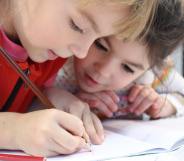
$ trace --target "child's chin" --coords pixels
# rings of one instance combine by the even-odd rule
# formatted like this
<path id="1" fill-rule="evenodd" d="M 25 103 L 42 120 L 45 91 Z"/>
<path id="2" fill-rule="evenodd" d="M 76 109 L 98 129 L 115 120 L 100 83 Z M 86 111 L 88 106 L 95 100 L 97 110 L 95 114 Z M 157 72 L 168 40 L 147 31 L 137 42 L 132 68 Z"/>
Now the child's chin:
<path id="1" fill-rule="evenodd" d="M 86 92 L 90 93 L 94 93 L 96 92 L 103 91 L 101 90 L 87 86 L 81 86 L 81 89 Z"/>

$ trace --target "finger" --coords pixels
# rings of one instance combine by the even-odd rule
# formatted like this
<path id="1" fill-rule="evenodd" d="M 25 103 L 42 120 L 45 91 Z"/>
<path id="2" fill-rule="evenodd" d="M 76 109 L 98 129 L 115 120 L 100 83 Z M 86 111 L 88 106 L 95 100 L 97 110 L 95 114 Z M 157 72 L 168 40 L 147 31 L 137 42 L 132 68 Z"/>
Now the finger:
<path id="1" fill-rule="evenodd" d="M 69 154 L 73 152 L 67 149 L 59 143 L 56 141 L 58 140 L 52 139 L 52 146 L 50 146 L 50 151 L 55 153 L 59 155 L 60 154 Z"/>
<path id="2" fill-rule="evenodd" d="M 84 102 L 80 101 L 76 101 L 78 102 L 73 103 L 69 109 L 69 113 L 70 113 L 76 116 L 80 119 L 82 118 L 83 111 L 85 107 L 86 106 Z"/>
<path id="3" fill-rule="evenodd" d="M 93 144 L 94 143 L 98 141 L 97 138 L 98 140 L 98 138 L 96 130 L 94 126 L 90 110 L 85 109 L 85 113 L 83 115 L 83 120 L 85 128 Z"/>
<path id="4" fill-rule="evenodd" d="M 145 98 L 149 96 L 150 92 L 149 88 L 145 87 L 139 92 L 139 93 L 132 104 L 130 104 L 129 108 L 130 112 L 134 113 L 136 109 L 141 103 Z"/>
<path id="5" fill-rule="evenodd" d="M 97 103 L 95 103 L 99 101 L 99 102 L 101 101 L 97 98 L 99 97 L 97 97 L 93 94 L 84 93 L 80 93 L 79 95 L 78 93 L 78 97 L 83 101 L 87 103 L 90 107 L 90 108 L 94 108 L 95 107 Z M 98 108 L 97 106 L 96 108 Z"/>
<path id="6" fill-rule="evenodd" d="M 120 100 L 118 95 L 113 91 L 105 91 L 105 93 L 107 93 L 112 99 L 115 103 L 118 103 Z"/>
<path id="7" fill-rule="evenodd" d="M 58 112 L 55 119 L 57 120 L 58 124 L 68 131 L 75 135 L 80 136 L 82 136 L 84 132 L 84 128 L 83 123 L 79 118 L 75 116 L 62 111 L 58 111 Z"/>
<path id="8" fill-rule="evenodd" d="M 108 117 L 112 117 L 113 114 L 111 110 L 108 109 L 108 106 L 105 105 L 102 100 L 100 100 L 97 96 L 93 94 L 94 95 L 89 95 L 91 96 L 90 98 L 88 94 L 81 93 L 80 96 L 80 97 L 84 97 L 83 98 L 85 97 L 85 99 L 90 107 L 91 108 L 95 108 L 97 109 L 106 116 Z"/>
<path id="9" fill-rule="evenodd" d="M 99 140 L 101 142 L 96 142 L 96 144 L 101 144 L 104 140 L 105 136 L 104 138 L 104 131 L 102 123 L 98 117 L 93 113 L 91 113 L 93 121 L 94 126 L 96 130 L 96 132 L 99 138 L 97 141 Z"/>
<path id="10" fill-rule="evenodd" d="M 151 108 L 151 107 L 154 103 L 157 98 L 157 95 L 153 92 L 152 92 L 148 95 L 150 96 L 148 96 L 144 99 L 143 100 L 135 110 L 134 112 L 136 115 L 140 115 L 146 111 L 147 109 Z"/>
<path id="11" fill-rule="evenodd" d="M 118 107 L 117 103 L 115 103 L 111 97 L 106 93 L 104 92 L 100 92 L 102 93 L 97 93 L 95 94 L 106 106 L 111 112 L 113 112 L 117 111 Z"/>
<path id="12" fill-rule="evenodd" d="M 140 92 L 143 88 L 143 86 L 139 85 L 134 85 L 131 89 L 129 94 L 128 97 L 129 102 L 134 102 L 134 101 Z"/>
<path id="13" fill-rule="evenodd" d="M 153 118 L 158 118 L 162 108 L 162 106 L 164 106 L 163 100 L 159 98 L 157 98 L 152 106 L 146 113 L 152 117 Z"/>
<path id="14" fill-rule="evenodd" d="M 85 147 L 86 146 L 85 144 L 85 140 L 81 137 L 75 136 L 70 133 L 62 128 L 58 125 L 56 125 L 56 126 L 52 132 L 51 137 L 52 135 L 52 141 L 53 139 L 55 143 L 56 143 L 54 148 L 56 152 L 59 152 L 65 154 L 73 153 L 74 152 L 81 148 Z M 59 146 L 56 146 L 57 145 Z"/>
<path id="15" fill-rule="evenodd" d="M 95 96 L 92 94 L 81 92 L 80 93 L 76 95 L 83 101 L 87 103 L 88 103 L 92 100 L 96 100 L 96 96 Z"/>
<path id="16" fill-rule="evenodd" d="M 134 112 L 136 115 L 140 115 L 146 111 L 148 109 L 149 109 L 155 100 L 156 98 L 153 96 L 149 96 L 149 98 L 145 98 L 138 106 L 135 110 Z"/>
<path id="17" fill-rule="evenodd" d="M 112 117 L 113 116 L 113 112 L 110 110 L 109 109 L 106 105 L 107 104 L 105 104 L 101 101 L 97 101 L 96 99 L 95 103 L 94 101 L 92 105 L 94 106 L 92 107 L 98 109 L 99 113 L 100 112 L 107 117 Z"/>
<path id="18" fill-rule="evenodd" d="M 55 153 L 60 154 L 71 154 L 75 152 L 79 151 L 83 149 L 84 150 L 88 150 L 88 147 L 84 139 L 80 138 L 76 136 L 74 136 L 75 138 L 79 140 L 79 144 L 76 145 L 78 146 L 72 147 L 69 149 L 67 149 L 63 146 L 59 144 L 61 143 L 59 143 L 54 140 L 54 144 L 55 143 L 53 148 Z"/>

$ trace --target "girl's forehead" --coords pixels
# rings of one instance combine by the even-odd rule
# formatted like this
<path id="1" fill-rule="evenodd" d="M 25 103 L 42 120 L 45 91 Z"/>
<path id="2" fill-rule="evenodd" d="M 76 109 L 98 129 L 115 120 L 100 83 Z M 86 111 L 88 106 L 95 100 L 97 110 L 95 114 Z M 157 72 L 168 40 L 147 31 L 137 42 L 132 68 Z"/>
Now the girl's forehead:
<path id="1" fill-rule="evenodd" d="M 146 69 L 150 66 L 149 61 L 149 51 L 146 45 L 141 42 L 137 41 L 128 41 L 130 42 L 123 41 L 119 39 L 118 39 L 114 36 L 111 37 L 107 38 L 108 43 L 110 47 L 111 52 L 112 50 L 112 56 L 113 54 L 115 58 L 116 57 L 120 59 L 118 60 L 124 61 L 125 60 L 129 62 L 134 62 L 131 64 L 140 64 L 140 66 L 142 66 Z"/>

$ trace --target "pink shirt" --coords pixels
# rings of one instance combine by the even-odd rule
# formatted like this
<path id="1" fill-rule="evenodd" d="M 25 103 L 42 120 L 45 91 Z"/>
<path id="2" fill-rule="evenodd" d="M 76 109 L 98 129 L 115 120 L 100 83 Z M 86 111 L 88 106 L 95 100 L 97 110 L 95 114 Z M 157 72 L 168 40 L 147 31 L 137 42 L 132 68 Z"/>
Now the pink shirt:
<path id="1" fill-rule="evenodd" d="M 15 43 L 9 39 L 3 30 L 4 29 L 0 29 L 1 38 L 1 42 L 2 46 L 14 60 L 18 62 L 22 62 L 26 61 L 26 60 L 28 57 L 27 51 L 21 46 Z M 49 87 L 52 86 L 53 83 L 55 79 L 56 75 L 57 74 L 53 75 L 50 79 L 46 81 L 44 85 L 45 87 Z"/>
<path id="2" fill-rule="evenodd" d="M 9 39 L 2 29 L 0 29 L 1 39 L 2 46 L 10 55 L 15 61 L 23 62 L 27 60 L 26 59 L 28 58 L 28 55 L 25 49 L 21 46 L 15 43 Z"/>

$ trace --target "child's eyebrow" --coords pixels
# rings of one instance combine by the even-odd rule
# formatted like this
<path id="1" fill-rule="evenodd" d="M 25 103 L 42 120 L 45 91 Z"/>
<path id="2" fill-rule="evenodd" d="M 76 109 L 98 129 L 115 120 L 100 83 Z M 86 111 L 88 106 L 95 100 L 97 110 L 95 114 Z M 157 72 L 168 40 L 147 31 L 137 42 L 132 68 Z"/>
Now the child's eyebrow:
<path id="1" fill-rule="evenodd" d="M 145 70 L 145 67 L 141 64 L 133 62 L 126 60 L 124 62 L 139 69 L 141 70 Z"/>
<path id="2" fill-rule="evenodd" d="M 79 14 L 83 17 L 85 17 L 85 19 L 87 19 L 92 27 L 96 33 L 100 33 L 100 30 L 98 26 L 94 20 L 94 19 L 90 14 L 85 11 L 81 10 L 79 10 Z"/>

